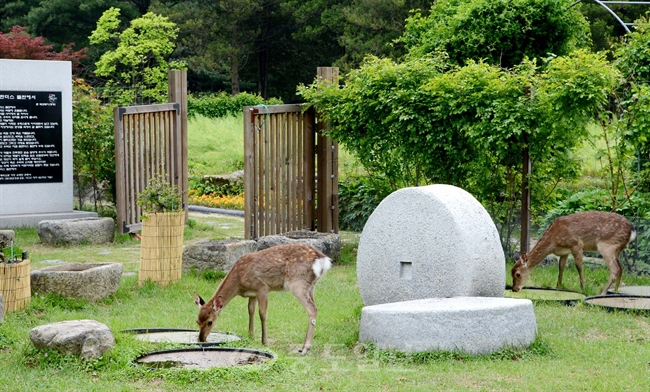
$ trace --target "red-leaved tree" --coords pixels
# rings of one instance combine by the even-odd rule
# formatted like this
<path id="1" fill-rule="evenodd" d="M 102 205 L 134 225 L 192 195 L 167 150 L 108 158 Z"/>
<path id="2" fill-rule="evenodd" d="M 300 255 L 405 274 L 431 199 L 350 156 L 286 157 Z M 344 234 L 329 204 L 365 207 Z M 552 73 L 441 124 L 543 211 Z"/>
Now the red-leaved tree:
<path id="1" fill-rule="evenodd" d="M 57 52 L 53 51 L 53 45 L 46 44 L 44 37 L 33 37 L 25 31 L 24 27 L 18 26 L 11 27 L 9 34 L 0 32 L 0 58 L 7 59 L 22 59 L 71 61 L 73 70 L 78 71 L 82 60 L 86 57 L 86 47 L 78 51 L 73 51 L 74 43 L 66 44 L 61 52 Z"/>

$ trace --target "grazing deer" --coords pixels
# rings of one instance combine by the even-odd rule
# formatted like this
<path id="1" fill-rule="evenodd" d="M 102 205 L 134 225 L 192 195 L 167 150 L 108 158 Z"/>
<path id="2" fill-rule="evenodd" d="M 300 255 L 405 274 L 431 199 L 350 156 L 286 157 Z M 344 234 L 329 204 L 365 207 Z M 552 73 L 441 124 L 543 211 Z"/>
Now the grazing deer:
<path id="1" fill-rule="evenodd" d="M 560 257 L 557 288 L 561 287 L 563 273 L 569 254 L 573 255 L 580 280 L 582 290 L 584 293 L 584 281 L 582 263 L 583 251 L 596 251 L 600 252 L 607 264 L 610 272 L 609 279 L 603 290 L 602 295 L 606 294 L 613 282 L 616 282 L 614 291 L 618 292 L 622 274 L 622 270 L 619 257 L 624 248 L 636 238 L 636 231 L 631 223 L 624 217 L 615 213 L 596 211 L 587 211 L 560 217 L 556 219 L 544 233 L 532 250 L 528 254 L 522 253 L 512 268 L 513 291 L 517 292 L 524 286 L 531 270 L 537 266 L 547 255 L 552 253 Z"/>
<path id="2" fill-rule="evenodd" d="M 264 250 L 244 255 L 237 261 L 218 287 L 214 295 L 206 302 L 196 293 L 194 293 L 194 302 L 200 309 L 197 322 L 200 328 L 198 341 L 205 342 L 223 308 L 236 296 L 248 297 L 249 327 L 249 336 L 254 338 L 254 315 L 256 306 L 259 301 L 259 313 L 262 329 L 262 344 L 267 345 L 267 332 L 266 321 L 269 292 L 288 290 L 293 293 L 307 312 L 309 319 L 307 333 L 301 352 L 305 355 L 311 347 L 317 314 L 317 308 L 314 302 L 314 289 L 318 280 L 331 266 L 331 259 L 311 246 L 304 244 L 286 244 L 274 246 Z"/>

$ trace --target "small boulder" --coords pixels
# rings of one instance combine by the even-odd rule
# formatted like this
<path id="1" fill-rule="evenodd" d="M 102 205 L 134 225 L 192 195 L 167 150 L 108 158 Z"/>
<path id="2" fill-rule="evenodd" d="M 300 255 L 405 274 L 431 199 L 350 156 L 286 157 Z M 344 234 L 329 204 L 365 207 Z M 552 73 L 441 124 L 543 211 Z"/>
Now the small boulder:
<path id="1" fill-rule="evenodd" d="M 183 252 L 183 259 L 182 263 L 184 272 L 193 269 L 200 271 L 207 270 L 229 272 L 236 261 L 245 254 L 257 251 L 257 245 L 255 241 L 249 240 L 240 241 L 238 240 L 203 240 L 186 246 Z"/>
<path id="2" fill-rule="evenodd" d="M 298 230 L 278 235 L 272 235 L 260 237 L 257 241 L 257 250 L 261 250 L 269 248 L 276 245 L 292 243 L 304 243 L 312 246 L 329 257 L 335 262 L 340 261 L 341 244 L 339 235 L 334 233 L 325 233 L 306 230 Z"/>
<path id="3" fill-rule="evenodd" d="M 58 245 L 89 243 L 111 243 L 114 239 L 115 227 L 113 218 L 104 217 L 106 218 L 89 218 L 50 220 L 42 221 L 38 223 L 38 235 L 42 243 Z"/>
<path id="4" fill-rule="evenodd" d="M 30 338 L 35 347 L 39 349 L 47 349 L 56 350 L 67 355 L 74 355 L 86 360 L 90 360 L 100 358 L 105 352 L 114 347 L 115 343 L 114 335 L 106 325 L 93 320 L 70 320 L 40 326 L 35 328 L 30 331 Z"/>

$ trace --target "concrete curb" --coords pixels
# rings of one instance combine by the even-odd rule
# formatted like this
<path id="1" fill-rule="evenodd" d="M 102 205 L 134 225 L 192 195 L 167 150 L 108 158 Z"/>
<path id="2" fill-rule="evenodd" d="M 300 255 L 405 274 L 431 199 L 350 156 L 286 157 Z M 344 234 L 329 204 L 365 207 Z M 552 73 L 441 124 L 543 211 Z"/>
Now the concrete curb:
<path id="1" fill-rule="evenodd" d="M 244 211 L 224 209 L 220 208 L 214 208 L 202 206 L 193 205 L 189 205 L 187 210 L 191 211 L 205 213 L 213 213 L 229 215 L 236 216 L 244 217 L 245 215 Z"/>

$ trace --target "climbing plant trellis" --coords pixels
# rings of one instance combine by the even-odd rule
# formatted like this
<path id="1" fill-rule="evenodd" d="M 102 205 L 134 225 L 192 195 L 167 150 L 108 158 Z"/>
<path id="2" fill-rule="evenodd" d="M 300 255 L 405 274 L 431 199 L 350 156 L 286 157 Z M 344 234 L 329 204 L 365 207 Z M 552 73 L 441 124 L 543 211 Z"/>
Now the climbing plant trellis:
<path id="1" fill-rule="evenodd" d="M 650 6 L 650 1 L 608 1 L 592 0 L 588 0 L 584 2 L 591 2 L 599 5 L 608 11 L 612 16 L 625 30 L 628 34 L 631 31 L 629 27 L 634 25 L 634 23 L 625 22 L 619 17 L 617 13 L 610 8 L 609 5 L 646 5 Z M 574 2 L 570 7 L 577 5 L 579 3 L 583 2 L 582 0 L 577 0 L 579 1 Z"/>

